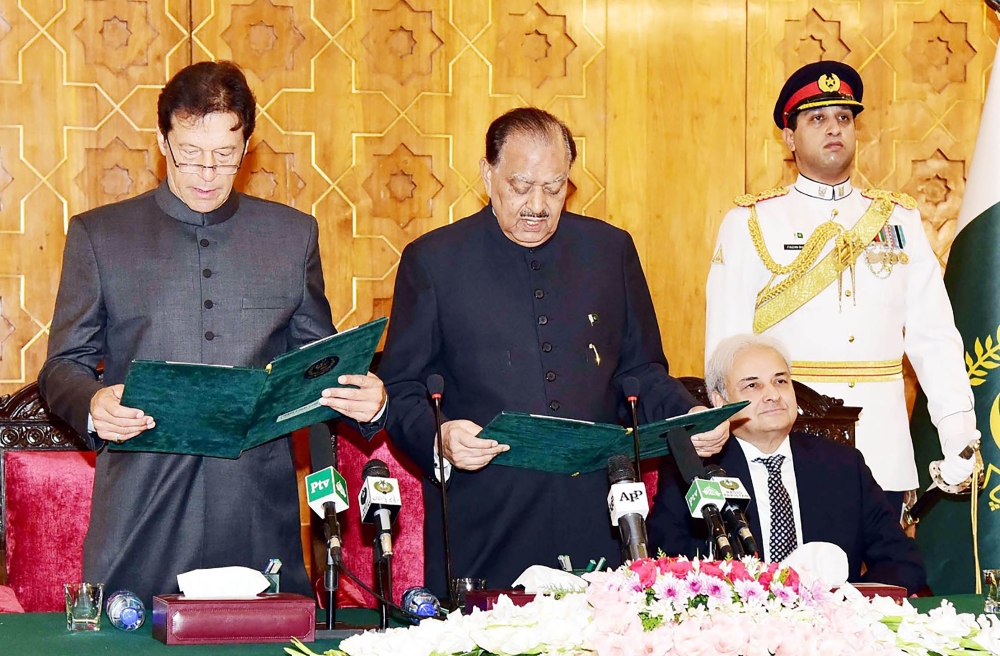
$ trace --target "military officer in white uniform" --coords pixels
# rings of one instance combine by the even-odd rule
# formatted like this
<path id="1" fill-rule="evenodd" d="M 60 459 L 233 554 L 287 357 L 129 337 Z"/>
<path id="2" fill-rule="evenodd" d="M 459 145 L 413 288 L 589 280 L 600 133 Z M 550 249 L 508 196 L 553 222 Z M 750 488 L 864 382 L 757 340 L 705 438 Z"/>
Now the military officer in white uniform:
<path id="1" fill-rule="evenodd" d="M 903 194 L 855 188 L 850 181 L 856 148 L 855 115 L 862 111 L 863 81 L 853 68 L 838 62 L 817 62 L 801 68 L 786 81 L 773 112 L 775 121 L 794 156 L 799 174 L 793 186 L 738 197 L 721 225 L 708 279 L 706 353 L 712 353 L 723 338 L 742 332 L 768 333 L 791 348 L 794 378 L 827 395 L 863 409 L 856 431 L 856 445 L 894 504 L 918 484 L 904 393 L 901 358 L 906 353 L 928 398 L 929 413 L 937 429 L 945 458 L 941 471 L 947 483 L 956 484 L 971 475 L 974 461 L 957 455 L 977 437 L 972 392 L 963 362 L 964 350 L 936 258 L 925 235 L 915 200 Z"/>

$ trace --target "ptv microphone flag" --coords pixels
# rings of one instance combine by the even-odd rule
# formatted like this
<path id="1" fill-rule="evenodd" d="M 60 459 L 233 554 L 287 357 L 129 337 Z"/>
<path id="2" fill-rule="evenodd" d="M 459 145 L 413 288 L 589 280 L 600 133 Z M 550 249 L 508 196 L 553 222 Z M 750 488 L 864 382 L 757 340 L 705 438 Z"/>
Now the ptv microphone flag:
<path id="1" fill-rule="evenodd" d="M 693 517 L 704 517 L 703 511 L 706 506 L 712 506 L 716 509 L 720 509 L 725 503 L 725 497 L 722 487 L 719 482 L 715 480 L 694 479 L 685 497 L 690 512 Z"/>
<path id="2" fill-rule="evenodd" d="M 349 506 L 346 481 L 341 474 L 332 467 L 328 467 L 322 470 L 306 475 L 305 482 L 308 505 L 321 517 L 325 516 L 324 504 L 333 501 L 336 513 L 346 510 Z"/>

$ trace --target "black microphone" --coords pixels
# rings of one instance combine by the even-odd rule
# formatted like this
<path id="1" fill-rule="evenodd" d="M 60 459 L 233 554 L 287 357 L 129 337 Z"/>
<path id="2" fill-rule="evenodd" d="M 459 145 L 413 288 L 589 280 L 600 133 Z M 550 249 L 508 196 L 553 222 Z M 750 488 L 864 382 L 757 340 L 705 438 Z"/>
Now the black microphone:
<path id="1" fill-rule="evenodd" d="M 379 459 L 370 459 L 362 469 L 363 485 L 358 498 L 362 523 L 375 525 L 380 553 L 383 558 L 392 556 L 392 525 L 398 514 L 401 504 L 398 481 L 391 477 L 387 465 Z"/>
<path id="2" fill-rule="evenodd" d="M 334 564 L 339 564 L 341 560 L 342 548 L 341 535 L 341 531 L 334 502 L 327 502 L 323 504 L 324 512 L 324 537 L 331 557 Z"/>
<path id="3" fill-rule="evenodd" d="M 608 475 L 611 486 L 608 498 L 608 507 L 612 524 L 619 527 L 622 544 L 622 550 L 630 561 L 648 557 L 647 537 L 645 519 L 649 511 L 649 506 L 645 486 L 642 482 L 638 481 L 630 460 L 625 455 L 615 455 L 608 459 Z"/>
<path id="4" fill-rule="evenodd" d="M 445 557 L 446 585 L 448 591 L 450 607 L 455 608 L 453 596 L 451 592 L 453 579 L 452 566 L 452 558 L 450 542 L 448 502 L 448 488 L 445 475 L 445 459 L 443 445 L 441 402 L 443 394 L 444 384 L 443 376 L 437 374 L 431 374 L 427 380 L 427 387 L 435 412 L 436 441 L 438 456 L 438 477 L 441 488 L 442 521 Z"/>
<path id="5" fill-rule="evenodd" d="M 637 411 L 637 405 L 640 392 L 640 384 L 637 378 L 629 376 L 623 380 L 622 389 L 627 401 L 629 405 L 632 422 L 634 448 L 635 456 L 635 469 L 637 477 L 640 481 L 642 477 L 640 461 L 641 461 L 639 435 Z"/>
<path id="6" fill-rule="evenodd" d="M 735 558 L 735 553 L 727 533 L 721 514 L 721 509 L 726 503 L 719 483 L 700 479 L 705 468 L 694 447 L 687 432 L 681 428 L 668 431 L 667 438 L 670 448 L 682 477 L 690 486 L 685 498 L 692 516 L 703 518 L 708 529 L 715 559 Z"/>
<path id="7" fill-rule="evenodd" d="M 759 557 L 760 553 L 758 545 L 744 513 L 744 509 L 749 505 L 750 496 L 738 478 L 728 476 L 724 469 L 714 464 L 708 464 L 704 470 L 704 475 L 712 480 L 718 481 L 722 488 L 725 501 L 721 514 L 726 525 L 734 535 L 745 554 Z"/>

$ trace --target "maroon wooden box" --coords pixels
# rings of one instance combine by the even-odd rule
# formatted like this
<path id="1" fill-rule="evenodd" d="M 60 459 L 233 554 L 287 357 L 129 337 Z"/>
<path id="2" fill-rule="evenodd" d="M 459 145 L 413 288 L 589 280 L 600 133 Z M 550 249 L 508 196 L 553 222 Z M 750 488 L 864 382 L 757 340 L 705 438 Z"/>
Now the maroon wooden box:
<path id="1" fill-rule="evenodd" d="M 187 599 L 177 593 L 153 597 L 153 637 L 168 645 L 262 643 L 287 643 L 293 636 L 307 643 L 315 640 L 315 601 L 302 595 L 285 593 L 260 595 L 251 599 Z"/>

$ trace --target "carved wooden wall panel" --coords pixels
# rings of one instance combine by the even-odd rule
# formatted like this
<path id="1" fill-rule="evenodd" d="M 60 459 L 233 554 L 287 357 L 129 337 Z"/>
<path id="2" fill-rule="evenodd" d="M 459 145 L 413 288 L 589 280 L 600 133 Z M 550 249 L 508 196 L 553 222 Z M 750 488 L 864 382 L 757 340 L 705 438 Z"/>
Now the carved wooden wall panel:
<path id="1" fill-rule="evenodd" d="M 679 374 L 700 374 L 705 274 L 715 231 L 734 194 L 789 181 L 792 167 L 769 116 L 773 100 L 788 71 L 818 57 L 843 59 L 863 71 L 868 109 L 860 117 L 859 183 L 908 191 L 920 200 L 928 233 L 942 261 L 947 256 L 996 38 L 997 23 L 978 0 L 903 2 L 820 0 L 691 1 L 621 0 L 509 0 L 505 2 L 432 0 L 77 0 L 0 0 L 0 377 L 0 392 L 12 392 L 35 378 L 44 356 L 67 220 L 76 212 L 150 189 L 163 174 L 163 161 L 154 144 L 155 100 L 163 81 L 189 61 L 230 57 L 243 65 L 260 100 L 259 126 L 238 186 L 317 215 L 328 291 L 338 325 L 346 327 L 389 312 L 398 254 L 413 238 L 477 210 L 485 199 L 477 171 L 485 128 L 494 116 L 514 106 L 535 103 L 565 118 L 577 135 L 581 157 L 573 170 L 570 209 L 605 218 L 632 231 L 647 271 L 668 353 Z"/>
<path id="2" fill-rule="evenodd" d="M 44 359 L 67 222 L 70 215 L 94 206 L 139 193 L 155 186 L 163 169 L 154 138 L 156 93 L 171 72 L 187 63 L 187 3 L 125 0 L 57 2 L 37 0 L 20 2 L 0 1 L 0 393 L 11 393 L 34 379 Z"/>
<path id="3" fill-rule="evenodd" d="M 446 0 L 372 0 L 358 3 L 260 0 L 248 3 L 196 1 L 192 3 L 194 59 L 232 58 L 245 66 L 262 109 L 243 177 L 243 189 L 275 198 L 315 214 L 320 222 L 327 289 L 338 325 L 353 325 L 389 312 L 395 268 L 402 249 L 417 236 L 475 211 L 485 202 L 477 168 L 487 125 L 495 115 L 526 102 L 550 108 L 571 122 L 585 156 L 574 170 L 571 207 L 578 211 L 603 211 L 603 148 L 591 142 L 602 139 L 604 90 L 602 49 L 603 4 L 579 0 L 523 0 L 501 3 L 451 3 Z"/>
<path id="4" fill-rule="evenodd" d="M 997 19 L 980 0 L 959 0 L 952 2 L 793 0 L 771 0 L 749 4 L 748 32 L 758 37 L 750 42 L 747 61 L 762 63 L 748 68 L 747 190 L 758 190 L 793 180 L 792 161 L 770 117 L 775 98 L 786 76 L 803 64 L 820 58 L 843 60 L 859 70 L 865 82 L 864 111 L 859 117 L 858 184 L 905 191 L 918 199 L 928 237 L 942 263 L 946 262 L 964 189 L 964 179 L 975 141 L 988 73 L 996 50 Z"/>

